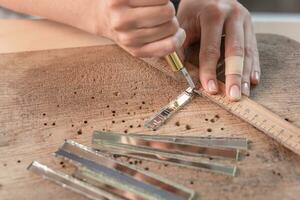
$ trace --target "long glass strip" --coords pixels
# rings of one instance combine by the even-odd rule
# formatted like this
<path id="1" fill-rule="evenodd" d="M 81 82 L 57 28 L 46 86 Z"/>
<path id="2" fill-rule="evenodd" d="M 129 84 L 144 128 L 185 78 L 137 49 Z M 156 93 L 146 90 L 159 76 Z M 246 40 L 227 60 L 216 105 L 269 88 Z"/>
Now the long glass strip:
<path id="1" fill-rule="evenodd" d="M 172 142 L 176 143 L 183 144 L 197 145 L 205 147 L 225 148 L 229 148 L 243 150 L 248 150 L 248 143 L 249 141 L 245 138 L 223 137 L 208 137 L 190 136 L 168 135 L 155 135 L 133 134 L 128 134 L 128 136 L 150 140 L 156 140 Z M 109 133 L 111 132 L 96 131 L 93 133 Z M 94 137 L 97 138 L 97 134 L 94 134 Z"/>
<path id="2" fill-rule="evenodd" d="M 175 154 L 171 154 L 162 152 L 158 153 L 147 149 L 142 149 L 134 147 L 117 144 L 109 143 L 105 143 L 94 141 L 93 146 L 95 149 L 112 157 L 114 155 L 118 155 L 153 161 L 161 163 L 167 163 L 179 166 L 184 167 L 209 171 L 210 172 L 222 174 L 231 176 L 235 176 L 237 172 L 236 166 L 225 165 L 221 164 L 217 164 L 213 162 L 204 161 L 197 158 L 193 159 L 188 158 L 188 156 L 181 155 Z"/>
<path id="3" fill-rule="evenodd" d="M 45 178 L 63 187 L 78 193 L 90 199 L 95 200 L 103 199 L 103 200 L 107 199 L 116 200 L 127 200 L 124 198 L 122 198 L 114 195 L 106 191 L 99 188 L 93 186 L 75 178 L 67 174 L 58 171 L 54 171 L 54 170 L 38 162 L 34 161 L 29 165 L 28 170 Z"/>
<path id="4" fill-rule="evenodd" d="M 132 149 L 146 150 L 157 154 L 162 153 L 177 154 L 189 156 L 193 156 L 216 157 L 223 158 L 238 159 L 239 153 L 239 149 L 229 148 L 223 148 L 225 147 L 220 148 L 220 145 L 216 147 L 214 146 L 203 146 L 196 143 L 198 142 L 192 142 L 186 139 L 179 139 L 167 137 L 168 138 L 163 138 L 163 135 L 158 138 L 149 136 L 127 135 L 107 132 L 103 132 L 95 131 L 93 135 L 93 143 L 98 143 L 118 145 Z"/>
<path id="5" fill-rule="evenodd" d="M 113 155 L 130 157 L 144 160 L 148 160 L 160 163 L 168 164 L 172 164 L 178 166 L 207 171 L 220 174 L 231 176 L 236 176 L 236 175 L 238 171 L 236 166 L 231 166 L 213 163 L 209 162 L 201 161 L 190 161 L 186 160 L 183 158 L 170 157 L 166 155 L 160 155 L 136 151 L 125 150 L 117 147 L 107 145 L 106 147 L 96 147 L 97 150 L 102 151 L 111 152 L 108 154 L 113 154 Z"/>
<path id="6" fill-rule="evenodd" d="M 107 157 L 107 155 L 95 152 L 91 149 L 79 144 L 72 141 L 66 141 L 65 143 L 56 153 L 57 156 L 61 156 L 73 162 L 74 164 L 85 167 L 87 169 L 97 174 L 97 181 L 108 185 L 123 191 L 127 191 L 143 198 L 151 200 L 158 199 L 172 199 L 177 200 L 192 199 L 195 197 L 195 193 L 188 189 L 178 185 L 174 183 L 170 183 L 166 180 L 153 174 L 151 174 L 116 161 Z"/>

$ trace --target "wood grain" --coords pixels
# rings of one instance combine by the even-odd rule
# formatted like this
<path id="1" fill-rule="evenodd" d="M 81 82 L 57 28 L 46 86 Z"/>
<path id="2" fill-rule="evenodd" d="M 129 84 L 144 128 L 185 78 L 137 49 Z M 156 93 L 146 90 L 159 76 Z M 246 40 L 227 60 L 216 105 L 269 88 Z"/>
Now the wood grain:
<path id="1" fill-rule="evenodd" d="M 195 190 L 205 199 L 297 199 L 300 194 L 300 160 L 298 156 L 283 147 L 259 131 L 203 98 L 196 98 L 156 133 L 143 128 L 144 120 L 186 88 L 186 84 L 171 77 L 141 60 L 132 57 L 115 45 L 94 47 L 10 54 L 0 55 L 0 199 L 85 199 L 80 196 L 65 190 L 30 173 L 26 169 L 32 160 L 44 161 L 50 165 L 56 164 L 60 166 L 59 162 L 50 155 L 63 143 L 64 139 L 73 139 L 85 145 L 91 145 L 92 130 L 109 130 L 122 133 L 133 133 L 208 136 L 232 136 L 245 137 L 252 141 L 250 150 L 245 158 L 236 164 L 240 169 L 240 175 L 235 178 L 187 169 L 145 162 L 139 165 Z M 300 44 L 283 37 L 271 35 L 259 35 L 259 45 L 263 77 L 261 85 L 254 89 L 251 98 L 300 127 L 300 81 L 299 66 Z"/>

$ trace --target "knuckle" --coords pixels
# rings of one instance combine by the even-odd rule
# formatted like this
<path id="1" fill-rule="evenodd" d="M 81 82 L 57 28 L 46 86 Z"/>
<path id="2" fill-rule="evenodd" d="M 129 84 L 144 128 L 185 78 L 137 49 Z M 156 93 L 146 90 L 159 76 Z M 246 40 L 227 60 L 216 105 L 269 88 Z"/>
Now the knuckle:
<path id="1" fill-rule="evenodd" d="M 237 16 L 241 15 L 242 11 L 241 6 L 240 8 L 239 4 L 235 3 L 232 7 L 231 12 L 231 14 Z"/>
<path id="2" fill-rule="evenodd" d="M 132 35 L 126 34 L 118 34 L 118 41 L 122 44 L 126 46 L 129 46 L 134 45 L 135 40 L 134 37 L 130 36 Z"/>
<path id="3" fill-rule="evenodd" d="M 253 57 L 254 55 L 254 49 L 251 47 L 245 47 L 244 52 L 246 57 Z"/>
<path id="4" fill-rule="evenodd" d="M 224 14 L 223 11 L 222 7 L 215 3 L 211 3 L 213 4 L 209 4 L 206 8 L 206 12 L 204 12 L 204 13 L 209 16 L 206 17 L 208 17 L 212 20 L 218 20 L 222 19 Z"/>
<path id="5" fill-rule="evenodd" d="M 131 25 L 133 23 L 129 16 L 126 14 L 122 14 L 118 12 L 117 12 L 113 14 L 111 18 L 111 25 L 112 29 L 116 31 L 121 30 L 125 27 L 127 27 Z"/>
<path id="6" fill-rule="evenodd" d="M 220 56 L 220 50 L 218 46 L 219 45 L 214 45 L 212 44 L 208 46 L 203 48 L 203 49 L 200 50 L 200 56 L 203 58 L 214 59 L 218 59 Z"/>
<path id="7" fill-rule="evenodd" d="M 238 17 L 242 17 L 241 16 L 245 18 L 246 19 L 251 21 L 252 19 L 251 20 L 251 15 L 249 11 L 242 5 L 240 3 L 236 3 L 236 1 L 231 7 L 231 15 Z"/>
<path id="8" fill-rule="evenodd" d="M 243 51 L 245 51 L 243 45 L 237 42 L 236 41 L 233 45 L 228 48 L 228 52 L 226 52 L 230 55 L 239 56 L 243 57 L 245 52 Z"/>
<path id="9" fill-rule="evenodd" d="M 120 30 L 122 28 L 124 20 L 122 16 L 123 15 L 118 14 L 120 13 L 116 13 L 112 15 L 111 20 L 111 26 L 113 30 Z"/>
<path id="10" fill-rule="evenodd" d="M 236 12 L 238 12 L 244 16 L 246 17 L 244 18 L 251 20 L 252 18 L 250 13 L 248 9 L 243 6 L 242 4 L 238 3 L 234 6 L 235 13 Z"/>

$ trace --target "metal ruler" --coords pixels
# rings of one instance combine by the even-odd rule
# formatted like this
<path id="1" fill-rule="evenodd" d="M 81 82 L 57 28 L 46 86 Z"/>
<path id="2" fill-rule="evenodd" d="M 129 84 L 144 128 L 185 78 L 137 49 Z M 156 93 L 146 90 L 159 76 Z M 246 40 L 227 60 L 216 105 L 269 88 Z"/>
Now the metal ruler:
<path id="1" fill-rule="evenodd" d="M 250 124 L 266 134 L 283 145 L 287 148 L 299 155 L 300 155 L 300 129 L 261 105 L 257 103 L 245 96 L 238 102 L 230 102 L 226 97 L 224 93 L 224 84 L 220 81 L 219 85 L 222 92 L 216 95 L 211 95 L 206 92 L 202 89 L 196 90 L 194 92 L 202 96 L 207 98 L 229 112 Z"/>

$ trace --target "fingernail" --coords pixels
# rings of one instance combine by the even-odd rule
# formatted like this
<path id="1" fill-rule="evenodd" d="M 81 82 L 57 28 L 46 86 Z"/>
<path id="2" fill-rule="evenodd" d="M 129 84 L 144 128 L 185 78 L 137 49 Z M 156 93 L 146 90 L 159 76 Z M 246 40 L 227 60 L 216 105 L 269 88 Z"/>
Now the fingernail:
<path id="1" fill-rule="evenodd" d="M 211 92 L 217 92 L 217 88 L 216 84 L 214 80 L 209 80 L 207 85 L 208 87 L 208 91 Z"/>
<path id="2" fill-rule="evenodd" d="M 175 36 L 176 38 L 176 42 L 177 48 L 180 48 L 183 44 L 186 38 L 186 34 L 184 30 L 185 29 L 181 29 L 181 27 L 177 32 Z"/>
<path id="3" fill-rule="evenodd" d="M 234 100 L 239 100 L 241 97 L 241 93 L 240 89 L 237 85 L 233 85 L 232 87 L 231 85 L 229 96 L 230 94 L 231 99 Z"/>
<path id="4" fill-rule="evenodd" d="M 258 83 L 260 80 L 260 73 L 257 71 L 255 71 L 253 75 L 253 77 Z"/>
<path id="5" fill-rule="evenodd" d="M 250 90 L 249 83 L 245 82 L 242 84 L 242 93 L 247 96 L 250 96 Z"/>

